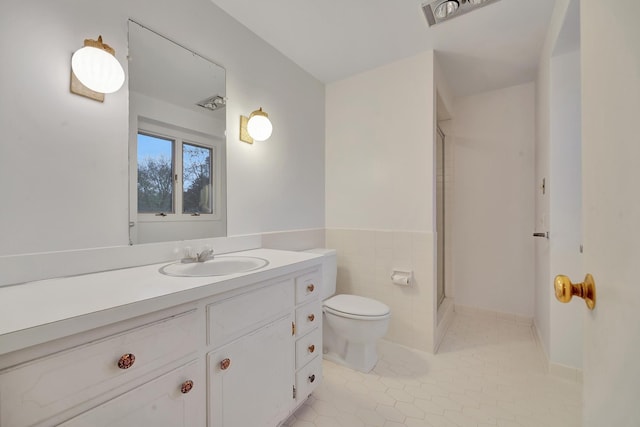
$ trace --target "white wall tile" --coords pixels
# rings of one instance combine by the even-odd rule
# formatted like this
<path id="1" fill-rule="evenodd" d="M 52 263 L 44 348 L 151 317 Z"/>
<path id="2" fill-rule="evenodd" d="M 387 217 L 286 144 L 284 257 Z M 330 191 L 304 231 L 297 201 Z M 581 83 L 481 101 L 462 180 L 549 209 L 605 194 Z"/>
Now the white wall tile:
<path id="1" fill-rule="evenodd" d="M 433 237 L 431 233 L 398 231 L 327 229 L 327 242 L 333 242 L 342 247 L 335 247 L 338 255 L 338 270 L 337 293 L 350 293 L 376 299 L 388 305 L 392 312 L 389 330 L 386 337 L 390 340 L 427 351 L 433 351 L 434 308 L 433 303 Z M 404 287 L 392 284 L 391 273 L 394 268 L 414 271 L 414 279 L 411 286 Z"/>
<path id="2" fill-rule="evenodd" d="M 293 230 L 265 233 L 261 234 L 262 242 L 262 247 L 266 248 L 275 249 L 297 251 L 316 248 L 324 248 L 326 241 L 326 233 L 323 227 L 318 229 L 300 230 Z"/>
<path id="3" fill-rule="evenodd" d="M 430 191 L 425 191 L 433 180 L 433 144 L 435 117 L 434 74 L 434 51 L 427 51 L 329 84 L 326 88 L 326 169 L 331 172 L 326 174 L 326 225 L 330 228 L 356 228 L 373 230 L 431 230 L 433 211 Z M 403 99 L 391 109 L 387 106 L 387 99 Z M 399 125 L 404 133 L 412 138 L 398 138 Z M 384 120 L 371 120 L 372 117 L 384 117 Z"/>

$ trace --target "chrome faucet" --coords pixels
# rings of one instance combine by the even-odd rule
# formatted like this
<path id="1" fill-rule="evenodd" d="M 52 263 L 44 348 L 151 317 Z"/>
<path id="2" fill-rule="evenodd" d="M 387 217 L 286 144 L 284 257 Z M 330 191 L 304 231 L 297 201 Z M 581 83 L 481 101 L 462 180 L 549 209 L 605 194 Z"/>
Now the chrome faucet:
<path id="1" fill-rule="evenodd" d="M 202 252 L 193 254 L 190 249 L 191 248 L 186 248 L 185 253 L 186 251 L 186 257 L 182 258 L 181 261 L 183 263 L 187 263 L 204 262 L 208 260 L 213 258 L 214 250 L 210 248 L 205 248 Z"/>
<path id="2" fill-rule="evenodd" d="M 199 262 L 204 262 L 209 259 L 213 258 L 214 250 L 210 248 L 204 250 L 200 253 L 196 255 L 196 261 Z"/>

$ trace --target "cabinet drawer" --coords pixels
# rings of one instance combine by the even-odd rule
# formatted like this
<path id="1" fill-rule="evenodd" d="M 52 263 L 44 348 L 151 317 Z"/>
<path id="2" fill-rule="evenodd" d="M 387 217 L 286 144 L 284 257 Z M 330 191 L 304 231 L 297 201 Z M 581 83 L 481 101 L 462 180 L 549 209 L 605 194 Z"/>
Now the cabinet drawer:
<path id="1" fill-rule="evenodd" d="M 126 383 L 137 377 L 178 359 L 196 350 L 197 340 L 196 314 L 195 310 L 78 347 L 67 350 L 8 369 L 0 373 L 0 425 L 16 427 L 29 426 Z M 126 367 L 134 358 L 134 363 Z M 125 358 L 126 354 L 134 357 Z"/>
<path id="2" fill-rule="evenodd" d="M 158 427 L 196 427 L 205 425 L 205 399 L 206 383 L 199 367 L 199 363 L 194 361 L 113 399 L 70 420 L 60 425 L 62 427 L 106 427 L 110 426 L 129 427 L 149 426 Z"/>
<path id="3" fill-rule="evenodd" d="M 253 330 L 266 321 L 293 309 L 293 280 L 287 280 L 254 291 L 212 304 L 207 306 L 208 322 L 208 343 L 217 347 Z"/>
<path id="4" fill-rule="evenodd" d="M 297 308 L 296 313 L 296 335 L 300 336 L 304 335 L 312 329 L 318 327 L 322 322 L 322 301 L 312 301 L 312 302 Z"/>
<path id="5" fill-rule="evenodd" d="M 320 270 L 315 270 L 311 272 L 303 275 L 296 278 L 296 304 L 299 304 L 314 298 L 320 294 L 321 279 Z"/>
<path id="6" fill-rule="evenodd" d="M 321 329 L 317 328 L 308 334 L 300 338 L 296 342 L 296 370 L 308 363 L 313 358 L 322 353 L 322 340 Z"/>
<path id="7" fill-rule="evenodd" d="M 296 377 L 296 402 L 299 404 L 306 400 L 308 396 L 312 393 L 322 380 L 322 357 L 317 357 L 308 364 L 297 372 Z"/>

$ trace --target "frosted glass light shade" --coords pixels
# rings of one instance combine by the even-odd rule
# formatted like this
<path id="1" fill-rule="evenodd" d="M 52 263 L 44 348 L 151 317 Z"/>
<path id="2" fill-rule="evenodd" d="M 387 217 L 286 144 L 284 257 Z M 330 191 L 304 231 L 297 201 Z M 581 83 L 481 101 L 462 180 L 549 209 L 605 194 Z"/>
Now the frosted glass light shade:
<path id="1" fill-rule="evenodd" d="M 247 124 L 247 130 L 250 136 L 256 141 L 265 141 L 271 136 L 273 128 L 272 124 L 269 119 L 267 114 L 260 109 L 253 112 L 250 116 L 249 120 Z"/>
<path id="2" fill-rule="evenodd" d="M 89 46 L 85 46 L 74 53 L 72 57 L 72 69 L 75 75 L 82 84 L 93 91 L 101 93 L 111 93 L 115 92 L 121 88 L 125 79 L 124 71 L 121 65 L 113 55 L 102 49 Z"/>

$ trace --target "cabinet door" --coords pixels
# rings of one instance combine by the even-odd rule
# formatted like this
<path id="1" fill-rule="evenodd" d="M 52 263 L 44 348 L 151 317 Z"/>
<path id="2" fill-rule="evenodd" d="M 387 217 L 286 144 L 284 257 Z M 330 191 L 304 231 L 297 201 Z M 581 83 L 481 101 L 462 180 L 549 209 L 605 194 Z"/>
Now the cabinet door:
<path id="1" fill-rule="evenodd" d="M 144 426 L 163 427 L 192 427 L 205 426 L 205 386 L 200 368 L 201 364 L 194 361 L 113 399 L 60 425 L 60 427 L 140 427 Z"/>
<path id="2" fill-rule="evenodd" d="M 209 382 L 209 427 L 274 427 L 287 417 L 293 404 L 294 365 L 293 354 L 292 325 L 293 315 L 291 314 L 229 344 L 209 354 L 208 358 Z"/>

